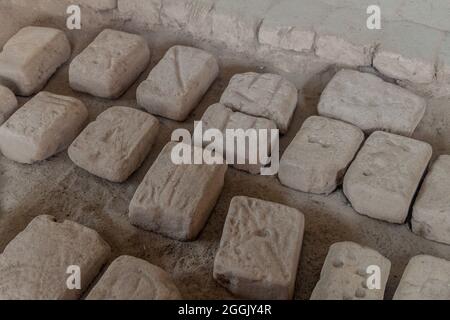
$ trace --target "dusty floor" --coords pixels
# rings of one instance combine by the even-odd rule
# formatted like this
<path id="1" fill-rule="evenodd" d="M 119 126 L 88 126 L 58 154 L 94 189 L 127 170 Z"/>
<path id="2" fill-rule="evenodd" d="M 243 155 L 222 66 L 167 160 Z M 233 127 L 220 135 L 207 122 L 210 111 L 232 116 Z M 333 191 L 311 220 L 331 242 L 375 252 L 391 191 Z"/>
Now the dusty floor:
<path id="1" fill-rule="evenodd" d="M 281 203 L 300 209 L 306 216 L 306 225 L 303 248 L 297 279 L 295 299 L 308 299 L 317 281 L 329 246 L 335 242 L 348 240 L 374 248 L 391 260 L 392 268 L 386 292 L 386 299 L 391 299 L 405 266 L 412 256 L 423 253 L 450 259 L 450 246 L 438 244 L 421 238 L 410 232 L 408 225 L 394 225 L 361 216 L 352 209 L 340 189 L 328 197 L 311 195 L 294 191 L 282 186 L 275 177 L 253 176 L 230 168 L 226 177 L 225 187 L 205 229 L 196 241 L 187 243 L 178 242 L 131 226 L 127 217 L 128 204 L 135 190 L 161 149 L 170 138 L 173 128 L 184 127 L 192 129 L 194 120 L 200 119 L 207 106 L 218 101 L 231 76 L 236 73 L 251 70 L 262 71 L 258 64 L 251 65 L 252 57 L 226 58 L 218 48 L 211 48 L 221 59 L 221 75 L 208 92 L 198 107 L 186 122 L 180 123 L 160 118 L 162 126 L 156 145 L 142 167 L 125 184 L 114 184 L 96 177 L 73 165 L 65 152 L 33 166 L 16 164 L 0 155 L 0 250 L 38 214 L 51 214 L 60 219 L 70 219 L 97 230 L 113 249 L 111 260 L 120 255 L 127 254 L 142 258 L 170 272 L 185 299 L 217 299 L 232 298 L 227 291 L 215 283 L 212 277 L 213 259 L 220 240 L 223 225 L 231 198 L 237 195 L 245 195 Z M 189 44 L 189 40 L 181 40 L 163 33 L 147 35 L 153 52 L 152 65 L 120 99 L 112 101 L 95 98 L 88 95 L 73 92 L 68 85 L 68 63 L 53 76 L 45 89 L 53 93 L 73 96 L 82 100 L 88 107 L 91 120 L 108 107 L 115 105 L 136 107 L 135 93 L 137 84 L 141 82 L 171 44 Z M 428 110 L 414 137 L 433 144 L 435 155 L 450 153 L 450 99 L 429 100 Z M 320 91 L 309 88 L 300 104 L 288 134 L 281 139 L 281 153 L 285 149 L 300 127 L 304 119 L 315 113 Z M 87 32 L 83 30 L 70 33 L 75 55 L 86 46 L 98 31 Z M 42 19 L 35 24 L 51 26 L 58 25 L 57 21 Z M 28 99 L 20 99 L 21 106 Z M 319 69 L 324 67 L 315 61 Z M 329 78 L 325 72 L 324 79 Z"/>

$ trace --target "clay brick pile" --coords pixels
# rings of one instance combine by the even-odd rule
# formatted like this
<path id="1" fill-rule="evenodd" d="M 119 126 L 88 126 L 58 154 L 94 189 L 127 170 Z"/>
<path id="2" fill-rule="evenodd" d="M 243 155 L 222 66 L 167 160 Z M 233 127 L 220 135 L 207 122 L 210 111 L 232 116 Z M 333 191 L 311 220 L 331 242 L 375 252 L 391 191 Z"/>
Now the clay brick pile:
<path id="1" fill-rule="evenodd" d="M 434 164 L 421 185 L 432 155 L 431 145 L 409 138 L 424 115 L 426 103 L 423 98 L 372 75 L 350 70 L 341 70 L 331 81 L 322 95 L 318 108 L 319 115 L 308 118 L 282 156 L 278 178 L 285 187 L 308 193 L 331 194 L 342 184 L 345 195 L 357 213 L 391 223 L 404 224 L 412 207 L 412 231 L 428 239 L 450 244 L 449 157 L 443 155 Z M 146 111 L 114 105 L 87 125 L 88 110 L 82 102 L 74 98 L 40 91 L 52 75 L 70 56 L 70 45 L 62 30 L 27 26 L 9 40 L 0 56 L 0 136 L 0 150 L 6 158 L 21 163 L 30 164 L 45 160 L 66 149 L 74 164 L 96 176 L 117 183 L 125 182 L 141 165 L 151 149 L 159 130 L 158 116 L 183 122 L 194 109 L 219 74 L 219 65 L 214 55 L 199 49 L 182 46 L 173 46 L 139 86 L 136 93 L 138 106 Z M 257 299 L 289 299 L 293 297 L 305 226 L 304 214 L 297 209 L 260 199 L 236 196 L 231 201 L 213 271 L 214 279 L 237 297 Z M 58 222 L 44 215 L 36 218 L 10 242 L 0 257 L 0 299 L 78 299 L 86 292 L 110 257 L 110 247 L 96 231 L 70 221 Z M 227 164 L 174 164 L 170 156 L 177 143 L 168 142 L 139 185 L 129 206 L 129 221 L 136 227 L 181 241 L 194 241 L 205 226 L 221 193 L 228 168 Z M 244 73 L 235 75 L 217 103 L 208 108 L 202 119 L 208 129 L 279 129 L 283 134 L 288 132 L 298 101 L 297 87 L 277 74 Z M 72 89 L 103 98 L 117 98 L 133 84 L 149 63 L 150 51 L 145 40 L 137 35 L 106 29 L 69 64 L 69 79 Z M 375 250 L 348 241 L 331 245 L 312 299 L 383 299 L 391 267 L 390 261 Z M 168 274 L 150 263 L 130 256 L 121 256 L 112 262 L 87 295 L 87 299 L 180 299 L 181 295 Z M 411 259 L 395 295 L 395 299 L 450 299 L 450 262 L 430 256 L 418 256 Z M 80 290 L 68 290 L 66 268 L 71 265 L 80 266 L 84 275 Z M 367 286 L 368 268 L 375 265 L 380 268 L 381 286 L 374 289 Z M 20 108 L 13 93 L 24 96 L 36 95 Z M 253 174 L 258 174 L 261 166 L 235 166 Z M 272 37 L 268 21 L 262 31 L 267 41 Z M 413 199 L 419 188 L 419 194 L 414 204 Z"/>

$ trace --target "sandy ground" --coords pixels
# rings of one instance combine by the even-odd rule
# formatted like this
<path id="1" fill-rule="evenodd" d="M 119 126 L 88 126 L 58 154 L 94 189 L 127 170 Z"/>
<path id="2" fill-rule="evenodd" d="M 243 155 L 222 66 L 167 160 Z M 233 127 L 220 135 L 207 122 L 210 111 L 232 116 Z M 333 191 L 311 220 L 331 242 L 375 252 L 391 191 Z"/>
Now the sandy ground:
<path id="1" fill-rule="evenodd" d="M 272 70 L 263 63 L 257 63 L 250 57 L 231 57 L 222 50 L 202 44 L 221 59 L 221 74 L 187 121 L 180 123 L 160 118 L 162 126 L 155 146 L 143 165 L 125 184 L 114 184 L 98 178 L 75 166 L 67 156 L 67 152 L 63 152 L 46 161 L 31 166 L 16 164 L 0 155 L 0 250 L 38 214 L 51 214 L 60 219 L 69 219 L 94 229 L 110 244 L 113 250 L 111 261 L 118 256 L 126 254 L 142 258 L 169 271 L 185 299 L 216 299 L 233 298 L 230 294 L 213 280 L 212 275 L 214 255 L 217 250 L 230 200 L 233 196 L 244 195 L 282 203 L 300 209 L 306 216 L 306 227 L 295 293 L 295 299 L 308 299 L 317 281 L 329 246 L 337 241 L 351 241 L 374 248 L 391 260 L 392 268 L 386 291 L 386 298 L 391 299 L 406 265 L 411 256 L 424 253 L 450 259 L 450 247 L 423 239 L 410 232 L 409 225 L 394 225 L 361 216 L 353 210 L 340 189 L 327 197 L 302 193 L 283 187 L 275 177 L 254 176 L 229 168 L 224 188 L 205 228 L 196 241 L 185 243 L 172 240 L 156 234 L 140 230 L 130 225 L 127 215 L 128 205 L 139 183 L 164 145 L 169 141 L 172 130 L 181 127 L 192 129 L 194 120 L 198 120 L 209 105 L 218 101 L 231 76 L 237 72 Z M 118 100 L 105 100 L 72 91 L 68 84 L 68 62 L 51 79 L 45 89 L 50 92 L 77 97 L 89 107 L 90 121 L 107 108 L 115 105 L 136 107 L 135 92 L 138 85 L 172 44 L 189 44 L 190 40 L 178 35 L 160 33 L 145 34 L 153 53 L 151 65 L 135 84 Z M 427 114 L 414 134 L 415 138 L 429 142 L 433 145 L 435 155 L 450 153 L 450 99 L 430 99 Z M 309 81 L 315 68 L 325 70 L 324 63 L 311 58 L 311 61 L 304 61 L 304 68 L 299 73 L 291 75 L 298 83 L 307 84 L 289 132 L 280 140 L 282 153 L 308 116 L 315 114 L 321 87 L 333 72 L 332 68 L 319 77 L 324 83 Z M 75 31 L 69 33 L 75 56 L 89 43 L 101 28 L 91 30 Z M 61 26 L 61 22 L 53 19 L 38 19 L 34 24 L 48 26 Z M 30 16 L 18 14 L 20 24 L 25 25 L 33 20 Z M 128 27 L 111 23 L 115 28 L 124 29 Z M 20 98 L 20 105 L 28 100 Z"/>

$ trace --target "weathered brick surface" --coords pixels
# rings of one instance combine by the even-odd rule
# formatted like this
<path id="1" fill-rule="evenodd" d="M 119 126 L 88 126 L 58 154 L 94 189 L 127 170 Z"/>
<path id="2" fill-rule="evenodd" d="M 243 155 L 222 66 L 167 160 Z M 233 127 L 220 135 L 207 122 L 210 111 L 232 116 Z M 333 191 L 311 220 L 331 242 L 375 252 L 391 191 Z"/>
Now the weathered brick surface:
<path id="1" fill-rule="evenodd" d="M 212 17 L 212 31 L 211 38 L 220 43 L 224 44 L 231 49 L 241 52 L 246 52 L 254 50 L 257 44 L 257 37 L 258 29 L 264 16 L 274 2 L 273 0 L 248 0 L 244 1 L 238 0 L 217 0 L 211 13 Z"/>
<path id="2" fill-rule="evenodd" d="M 322 94 L 318 107 L 318 111 L 320 115 L 337 119 L 354 124 L 362 129 L 369 134 L 377 130 L 382 130 L 410 137 L 423 117 L 426 110 L 426 100 L 398 86 L 386 82 L 374 75 L 351 70 L 341 70 L 329 83 Z"/>
<path id="3" fill-rule="evenodd" d="M 323 21 L 317 24 L 317 37 L 315 47 L 315 51 L 318 56 L 338 65 L 349 66 L 354 67 L 371 65 L 373 52 L 378 42 L 377 41 L 381 33 L 377 30 L 368 30 L 366 24 L 367 16 L 362 9 L 351 8 L 339 8 L 331 11 Z"/>
<path id="4" fill-rule="evenodd" d="M 450 261 L 427 255 L 420 255 L 412 258 L 406 268 L 394 296 L 394 300 L 450 300 L 450 289 L 449 285 L 450 281 Z"/>
<path id="5" fill-rule="evenodd" d="M 432 166 L 422 186 L 414 205 L 411 223 L 413 232 L 414 232 L 428 239 L 448 244 L 450 244 L 450 156 L 440 156 Z"/>
<path id="6" fill-rule="evenodd" d="M 89 93 L 95 96 L 106 98 L 116 98 L 123 94 L 125 90 L 129 87 L 146 68 L 150 59 L 150 52 L 146 40 L 142 37 L 137 35 L 109 29 L 104 29 L 95 39 L 92 43 L 71 62 L 69 70 L 69 76 L 70 86 L 75 90 Z"/>
<path id="7" fill-rule="evenodd" d="M 160 13 L 160 18 L 162 26 L 191 34 L 197 39 L 211 39 L 213 27 L 213 14 L 216 2 L 216 0 L 186 0 L 182 1 L 176 0 L 162 0 L 162 5 Z"/>
<path id="8" fill-rule="evenodd" d="M 201 119 L 204 131 L 211 129 L 216 129 L 223 133 L 223 144 L 219 150 L 225 156 L 227 153 L 232 154 L 234 151 L 234 160 L 233 167 L 253 174 L 257 174 L 261 173 L 261 169 L 264 165 L 260 162 L 259 152 L 265 148 L 265 154 L 270 156 L 271 144 L 271 130 L 277 129 L 276 125 L 273 121 L 266 119 L 247 115 L 239 112 L 235 112 L 221 104 L 217 103 L 208 108 Z M 244 134 L 251 130 L 256 133 L 256 139 L 251 140 L 252 134 L 246 136 L 245 141 L 234 138 L 233 146 L 235 147 L 228 151 L 226 130 L 241 130 Z M 263 142 L 259 138 L 261 130 L 266 130 L 267 134 L 267 144 L 261 148 L 257 148 L 256 160 L 250 154 L 250 145 L 251 141 L 256 141 L 255 145 L 259 146 Z M 245 143 L 242 153 L 236 146 L 240 145 Z M 244 163 L 237 163 L 241 157 Z"/>
<path id="9" fill-rule="evenodd" d="M 88 112 L 85 106 L 80 100 L 70 97 L 57 95 L 43 91 L 36 95 L 10 117 L 0 128 L 0 149 L 4 156 L 17 162 L 30 164 L 39 161 L 44 160 L 67 148 L 72 142 L 82 129 L 88 116 Z"/>
<path id="10" fill-rule="evenodd" d="M 234 294 L 242 298 L 255 299 L 292 299 L 303 237 L 304 223 L 304 215 L 296 209 L 279 204 L 246 197 L 234 197 L 231 202 L 224 228 L 220 245 L 214 264 L 214 278 Z"/>
<path id="11" fill-rule="evenodd" d="M 160 153 L 137 190 L 129 206 L 129 217 L 132 224 L 149 231 L 153 231 L 178 240 L 194 240 L 203 228 L 221 192 L 224 183 L 224 179 L 227 168 L 226 164 L 219 165 L 199 164 L 174 164 L 171 157 L 172 149 L 178 144 L 174 142 L 169 142 Z"/>
<path id="12" fill-rule="evenodd" d="M 404 223 L 406 219 L 415 193 L 432 155 L 432 148 L 428 143 L 388 133 L 378 131 L 372 134 L 367 140 L 346 173 L 344 180 L 344 192 L 355 210 L 360 213 L 376 219 L 384 220 L 393 223 Z"/>
<path id="13" fill-rule="evenodd" d="M 279 130 L 283 133 L 287 132 L 297 105 L 298 97 L 298 92 L 295 86 L 291 82 L 276 74 L 262 74 L 251 72 L 248 73 L 237 74 L 232 77 L 228 86 L 221 97 L 220 102 L 224 105 L 234 110 L 258 117 L 263 117 L 272 120 L 276 123 Z"/>
<path id="14" fill-rule="evenodd" d="M 386 284 L 389 277 L 391 262 L 386 258 L 374 250 L 352 242 L 340 242 L 332 245 L 330 248 L 321 272 L 320 279 L 312 293 L 311 300 L 383 300 Z M 369 272 L 374 272 L 367 268 L 372 266 L 379 267 L 381 277 L 380 281 L 381 289 L 369 288 L 368 284 Z"/>
<path id="15" fill-rule="evenodd" d="M 300 6 L 297 2 L 291 1 L 282 1 L 277 5 L 272 6 L 264 17 L 264 19 L 259 29 L 258 39 L 260 44 L 268 45 L 274 48 L 278 48 L 288 50 L 293 50 L 299 52 L 307 52 L 312 50 L 315 42 L 315 38 L 316 34 L 315 29 L 318 24 L 325 19 L 328 14 L 331 7 L 319 1 L 313 0 L 305 0 Z"/>
<path id="16" fill-rule="evenodd" d="M 160 17 L 162 5 L 162 0 L 118 0 L 118 13 L 121 18 L 128 21 L 133 25 L 143 28 L 153 29 L 161 23 Z"/>
<path id="17" fill-rule="evenodd" d="M 380 41 L 380 44 L 375 53 L 373 63 L 374 67 L 382 73 L 395 79 L 406 80 L 416 83 L 423 84 L 431 83 L 435 77 L 435 66 L 437 62 L 437 56 L 444 38 L 444 32 L 420 25 L 408 22 L 389 22 L 384 24 L 383 34 Z"/>
<path id="18" fill-rule="evenodd" d="M 96 121 L 90 123 L 74 141 L 68 149 L 69 156 L 74 163 L 93 174 L 114 182 L 123 182 L 140 166 L 149 152 L 157 135 L 159 128 L 159 121 L 151 115 L 133 108 L 123 107 L 111 107 L 97 117 Z"/>
<path id="19" fill-rule="evenodd" d="M 86 300 L 177 300 L 181 299 L 180 293 L 167 273 L 159 267 L 151 264 L 144 260 L 129 256 L 121 256 L 114 260 L 88 295 Z"/>
<path id="20" fill-rule="evenodd" d="M 138 104 L 152 114 L 179 121 L 184 121 L 190 113 L 197 105 L 218 75 L 219 69 L 218 63 L 214 56 L 202 50 L 195 48 L 183 46 L 174 46 L 168 50 L 166 54 L 160 62 L 154 67 L 145 81 L 140 84 L 136 93 Z"/>
<path id="21" fill-rule="evenodd" d="M 328 194 L 334 191 L 341 182 L 347 168 L 354 157 L 364 139 L 364 133 L 358 128 L 347 123 L 322 117 L 313 116 L 307 119 L 298 133 L 286 150 L 281 159 L 278 176 L 282 184 L 300 191 L 322 194 Z"/>
<path id="22" fill-rule="evenodd" d="M 71 50 L 70 44 L 64 32 L 54 28 L 38 27 L 33 27 L 29 26 L 22 29 L 17 33 L 3 46 L 3 50 L 0 54 L 0 83 L 7 86 L 11 89 L 18 95 L 29 96 L 37 92 L 42 89 L 48 80 L 59 67 L 70 58 Z"/>
<path id="23" fill-rule="evenodd" d="M 11 90 L 6 87 L 0 85 L 0 125 L 2 124 L 17 110 L 18 106 L 18 102 L 14 94 Z"/>
<path id="24" fill-rule="evenodd" d="M 10 242 L 0 256 L 0 300 L 30 300 L 77 299 L 81 296 L 106 262 L 110 253 L 110 247 L 95 231 L 71 221 L 57 222 L 50 216 L 42 215 L 33 219 L 29 225 Z M 67 279 L 71 276 L 67 272 L 69 266 L 79 266 L 81 273 L 81 289 L 70 290 L 67 285 Z"/>

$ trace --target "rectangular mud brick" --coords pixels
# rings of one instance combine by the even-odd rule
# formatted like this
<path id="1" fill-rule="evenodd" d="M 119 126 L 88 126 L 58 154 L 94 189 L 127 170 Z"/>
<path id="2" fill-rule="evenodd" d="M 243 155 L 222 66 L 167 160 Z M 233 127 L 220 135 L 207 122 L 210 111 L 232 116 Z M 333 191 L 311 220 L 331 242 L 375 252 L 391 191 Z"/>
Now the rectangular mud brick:
<path id="1" fill-rule="evenodd" d="M 72 142 L 82 129 L 88 116 L 88 111 L 84 105 L 80 100 L 70 97 L 58 95 L 46 92 L 40 92 L 12 115 L 0 128 L 0 149 L 4 156 L 12 160 L 22 163 L 31 164 L 35 162 L 44 160 L 67 148 Z"/>
<path id="2" fill-rule="evenodd" d="M 412 258 L 409 262 L 406 268 L 393 298 L 395 300 L 450 300 L 450 261 L 427 255 L 419 255 Z"/>
<path id="3" fill-rule="evenodd" d="M 239 196 L 232 199 L 226 220 L 219 248 L 214 261 L 214 279 L 238 297 L 252 299 L 293 299 L 295 282 L 303 238 L 304 226 L 304 215 L 296 209 L 284 205 L 252 198 Z"/>
<path id="4" fill-rule="evenodd" d="M 186 241 L 195 239 L 203 228 L 221 192 L 224 183 L 224 179 L 227 168 L 226 164 L 219 165 L 199 164 L 174 164 L 171 157 L 172 149 L 179 144 L 175 142 L 169 142 L 163 149 L 138 188 L 130 204 L 129 211 L 129 216 L 132 224 L 146 230 L 156 232 L 177 240 Z"/>
<path id="5" fill-rule="evenodd" d="M 312 116 L 305 121 L 302 127 L 286 150 L 281 159 L 279 172 L 278 176 L 282 184 L 294 189 L 304 192 L 323 194 L 331 194 L 341 182 L 346 170 L 348 166 L 355 156 L 361 144 L 364 140 L 364 133 L 358 128 L 352 125 L 336 120 L 329 119 L 324 117 Z"/>
<path id="6" fill-rule="evenodd" d="M 254 129 L 256 130 L 258 145 L 259 147 L 259 130 L 263 129 L 267 130 L 267 149 L 270 156 L 271 145 L 270 140 L 270 130 L 277 129 L 276 125 L 272 120 L 251 116 L 238 112 L 234 112 L 230 109 L 219 103 L 217 103 L 209 107 L 205 112 L 201 120 L 203 123 L 203 131 L 211 129 L 216 129 L 222 132 L 224 136 L 224 142 L 222 148 L 219 150 L 225 155 L 227 151 L 226 142 L 226 130 L 235 130 L 242 129 L 244 132 L 250 129 Z M 250 141 L 247 137 L 245 141 L 245 154 L 240 154 L 237 147 L 240 142 L 235 137 L 234 148 L 235 154 L 233 167 L 254 174 L 259 174 L 263 165 L 259 160 L 259 148 L 256 148 L 257 152 L 257 163 L 250 164 L 250 147 L 249 149 Z M 237 159 L 238 155 L 245 159 L 245 164 L 238 164 Z"/>
<path id="7" fill-rule="evenodd" d="M 441 155 L 432 166 L 431 169 L 426 177 L 413 207 L 413 213 L 411 222 L 413 232 L 427 239 L 444 243 L 450 245 L 450 155 Z"/>
<path id="8" fill-rule="evenodd" d="M 0 54 L 0 83 L 10 88 L 18 95 L 25 96 L 29 96 L 41 90 L 57 69 L 70 58 L 71 52 L 70 44 L 64 32 L 57 29 L 41 27 L 33 27 L 29 26 L 22 29 L 16 34 L 4 45 L 3 50 Z"/>
<path id="9" fill-rule="evenodd" d="M 276 124 L 281 133 L 286 133 L 288 129 L 297 105 L 298 97 L 298 92 L 296 88 L 292 83 L 278 75 L 274 74 L 261 74 L 251 72 L 247 73 L 234 75 L 231 79 L 229 84 L 219 101 L 226 106 L 240 112 L 258 117 L 262 117 L 273 120 Z"/>
<path id="10" fill-rule="evenodd" d="M 88 125 L 69 147 L 68 152 L 70 158 L 76 165 L 95 175 L 113 182 L 123 182 L 140 166 L 150 151 L 159 129 L 159 122 L 156 118 L 149 114 L 139 110 L 127 107 L 111 107 L 99 115 L 96 120 Z"/>
<path id="11" fill-rule="evenodd" d="M 351 70 L 340 70 L 327 86 L 322 94 L 318 107 L 318 111 L 320 115 L 344 121 L 355 125 L 362 129 L 365 133 L 369 134 L 375 131 L 386 131 L 400 135 L 411 136 L 417 126 L 425 114 L 426 106 L 426 100 L 398 86 L 386 82 L 374 75 Z"/>
<path id="12" fill-rule="evenodd" d="M 108 29 L 104 29 L 95 39 L 91 44 L 74 59 L 70 65 L 69 72 L 69 79 L 71 88 L 75 90 L 88 93 L 92 95 L 104 98 L 116 98 L 122 95 L 134 82 L 143 71 L 147 68 L 150 58 L 150 51 L 145 39 L 141 36 L 124 32 Z"/>
<path id="13" fill-rule="evenodd" d="M 17 110 L 18 106 L 18 102 L 16 97 L 12 91 L 8 88 L 4 86 L 0 85 L 0 125 L 2 124 Z"/>
<path id="14" fill-rule="evenodd" d="M 151 264 L 144 260 L 129 256 L 121 256 L 114 260 L 88 295 L 86 300 L 180 300 L 181 298 L 179 291 L 168 274 L 160 268 Z"/>
<path id="15" fill-rule="evenodd" d="M 160 62 L 153 68 L 148 77 L 138 88 L 136 93 L 138 104 L 152 114 L 178 121 L 184 121 L 199 102 L 218 75 L 219 71 L 219 67 L 216 58 L 209 53 L 196 48 L 181 46 L 174 46 L 168 50 L 166 54 Z"/>
<path id="16" fill-rule="evenodd" d="M 432 148 L 428 143 L 389 133 L 379 131 L 373 133 L 366 141 L 356 158 L 350 166 L 344 178 L 344 192 L 353 207 L 357 212 L 370 217 L 393 223 L 404 223 L 407 217 L 413 197 L 430 160 L 432 155 Z"/>
<path id="17" fill-rule="evenodd" d="M 52 216 L 42 215 L 33 219 L 27 227 L 10 242 L 0 256 L 0 300 L 55 300 L 78 299 L 88 287 L 106 262 L 110 254 L 110 246 L 93 230 L 71 221 L 57 222 Z M 68 271 L 70 266 L 78 266 L 80 271 L 81 289 L 69 289 L 67 283 L 71 275 Z"/>
<path id="18" fill-rule="evenodd" d="M 311 300 L 383 300 L 386 285 L 389 275 L 391 266 L 391 262 L 386 258 L 371 248 L 363 247 L 358 244 L 351 242 L 340 242 L 332 245 L 329 250 L 321 272 L 320 279 L 312 293 Z M 372 267 L 377 268 L 380 272 L 380 289 L 369 287 L 373 284 L 369 277 L 376 274 L 372 271 Z"/>

